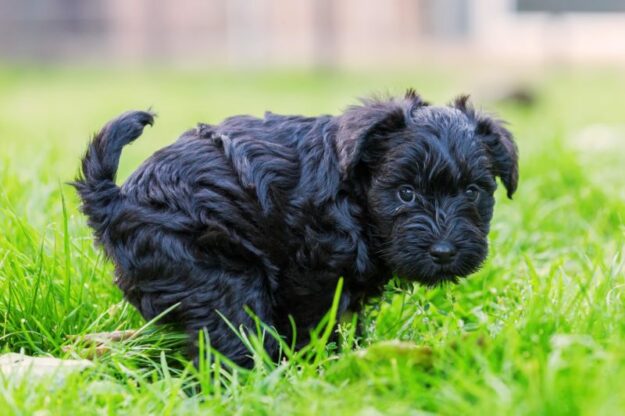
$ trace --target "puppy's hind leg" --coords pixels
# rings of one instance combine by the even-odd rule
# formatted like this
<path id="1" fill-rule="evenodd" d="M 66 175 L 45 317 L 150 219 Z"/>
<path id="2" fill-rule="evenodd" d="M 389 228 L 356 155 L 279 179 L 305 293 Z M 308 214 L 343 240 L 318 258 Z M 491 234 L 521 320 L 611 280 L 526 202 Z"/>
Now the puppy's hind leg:
<path id="1" fill-rule="evenodd" d="M 172 324 L 192 334 L 191 346 L 192 358 L 196 358 L 197 350 L 195 344 L 199 330 L 206 330 L 212 346 L 237 364 L 248 367 L 252 366 L 251 353 L 224 319 L 237 329 L 242 328 L 246 334 L 255 334 L 256 322 L 248 313 L 247 309 L 251 310 L 261 321 L 270 326 L 274 324 L 273 301 L 271 297 L 270 276 L 260 257 L 255 258 L 236 244 L 221 244 L 212 240 L 199 240 L 197 230 L 202 228 L 195 219 L 181 212 L 167 212 L 123 200 L 108 228 L 107 251 L 116 263 L 117 283 L 128 301 L 138 309 L 145 319 L 151 320 L 173 307 L 168 313 L 159 318 L 159 322 Z M 264 344 L 269 355 L 273 358 L 277 356 L 279 344 L 274 338 L 266 334 Z"/>
<path id="2" fill-rule="evenodd" d="M 137 215 L 125 215 L 126 220 L 113 228 L 116 245 L 110 245 L 109 250 L 116 260 L 117 283 L 128 301 L 136 307 L 145 319 L 151 320 L 171 308 L 169 312 L 159 318 L 159 323 L 171 324 L 189 333 L 191 358 L 197 358 L 197 343 L 199 331 L 206 330 L 211 346 L 240 366 L 249 367 L 253 366 L 252 354 L 230 326 L 243 329 L 245 335 L 255 334 L 257 323 L 249 314 L 248 310 L 267 326 L 273 325 L 273 303 L 263 267 L 251 261 L 228 261 L 213 252 L 209 254 L 204 250 L 201 260 L 186 238 L 181 238 L 182 233 L 163 232 L 164 226 L 155 227 L 133 222 Z M 276 358 L 280 344 L 267 333 L 264 338 L 264 347 L 271 358 Z M 237 267 L 224 268 L 224 263 L 246 265 Z M 132 233 L 122 233 L 122 226 L 132 229 Z M 172 221 L 167 225 L 171 228 L 176 222 Z M 148 213 L 152 219 L 156 218 L 153 213 Z"/>

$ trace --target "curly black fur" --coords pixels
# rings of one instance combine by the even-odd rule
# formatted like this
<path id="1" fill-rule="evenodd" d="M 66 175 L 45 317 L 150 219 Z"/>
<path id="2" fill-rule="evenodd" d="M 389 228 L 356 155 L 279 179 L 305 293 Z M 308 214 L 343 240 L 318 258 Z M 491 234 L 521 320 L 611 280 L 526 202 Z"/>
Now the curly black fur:
<path id="1" fill-rule="evenodd" d="M 251 365 L 247 350 L 219 314 L 238 327 L 255 328 L 246 308 L 287 338 L 293 337 L 289 316 L 296 322 L 298 346 L 308 342 L 308 333 L 329 309 L 339 276 L 345 279 L 339 311 L 358 310 L 363 301 L 377 294 L 393 274 L 430 285 L 468 275 L 478 268 L 487 255 L 487 235 L 494 205 L 495 177 L 499 176 L 511 197 L 518 185 L 517 150 L 510 133 L 498 121 L 477 112 L 462 97 L 447 107 L 430 106 L 411 90 L 401 99 L 367 100 L 337 116 L 302 117 L 267 114 L 262 119 L 236 115 L 215 126 L 202 124 L 182 135 L 175 143 L 155 153 L 119 188 L 114 181 L 122 147 L 137 138 L 145 125 L 153 123 L 151 112 L 131 111 L 108 123 L 92 140 L 82 163 L 82 174 L 74 184 L 82 199 L 82 207 L 98 241 L 116 265 L 117 283 L 129 301 L 149 320 L 176 303 L 180 304 L 162 320 L 180 325 L 191 334 L 205 328 L 212 345 L 240 365 Z M 265 347 L 272 356 L 278 355 L 278 343 L 268 337 Z M 443 241 L 443 254 L 432 248 Z"/>

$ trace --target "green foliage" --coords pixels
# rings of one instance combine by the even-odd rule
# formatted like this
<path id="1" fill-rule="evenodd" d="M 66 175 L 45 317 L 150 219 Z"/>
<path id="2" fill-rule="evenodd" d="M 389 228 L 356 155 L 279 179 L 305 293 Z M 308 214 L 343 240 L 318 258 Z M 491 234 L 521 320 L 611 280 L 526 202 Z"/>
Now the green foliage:
<path id="1" fill-rule="evenodd" d="M 145 157 L 197 121 L 214 122 L 233 113 L 261 114 L 265 110 L 300 113 L 337 112 L 365 92 L 417 87 L 429 101 L 444 102 L 471 85 L 472 76 L 430 71 L 411 73 L 176 73 L 165 71 L 0 69 L 0 350 L 71 358 L 90 352 L 80 335 L 96 332 L 142 328 L 137 337 L 110 345 L 111 349 L 95 359 L 96 366 L 62 381 L 0 378 L 0 413 L 28 414 L 47 409 L 52 414 L 195 414 L 200 412 L 247 414 L 528 414 L 621 414 L 625 412 L 625 225 L 625 145 L 623 100 L 625 76 L 606 71 L 548 72 L 532 81 L 539 93 L 535 105 L 525 109 L 509 103 L 479 103 L 510 121 L 521 151 L 521 183 L 513 202 L 500 191 L 491 236 L 491 257 L 482 270 L 459 285 L 428 289 L 393 279 L 379 302 L 373 303 L 360 318 L 365 336 L 355 337 L 356 316 L 341 323 L 338 345 L 326 329 L 336 318 L 331 312 L 315 333 L 310 347 L 298 353 L 283 345 L 286 360 L 273 364 L 259 349 L 263 337 L 276 335 L 259 322 L 257 335 L 244 336 L 258 363 L 255 371 L 231 371 L 225 358 L 201 361 L 198 370 L 175 351 L 184 336 L 146 323 L 126 304 L 112 282 L 112 267 L 92 245 L 91 234 L 78 210 L 75 192 L 64 183 L 72 179 L 89 133 L 125 109 L 154 107 L 161 115 L 155 126 L 123 154 L 121 177 L 127 175 Z M 614 129 L 616 139 L 581 141 L 580 135 L 591 123 Z M 210 354 L 209 339 L 201 334 L 197 342 Z"/>

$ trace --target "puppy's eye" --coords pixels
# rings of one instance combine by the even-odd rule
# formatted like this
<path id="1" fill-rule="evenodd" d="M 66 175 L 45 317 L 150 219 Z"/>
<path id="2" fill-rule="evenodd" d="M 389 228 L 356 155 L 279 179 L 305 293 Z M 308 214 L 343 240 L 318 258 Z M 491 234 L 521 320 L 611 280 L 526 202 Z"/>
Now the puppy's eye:
<path id="1" fill-rule="evenodd" d="M 468 199 L 472 202 L 477 202 L 479 198 L 480 194 L 479 189 L 476 185 L 471 185 L 465 190 L 465 194 L 467 198 Z"/>
<path id="2" fill-rule="evenodd" d="M 398 195 L 401 201 L 405 203 L 409 203 L 413 201 L 414 201 L 415 197 L 414 189 L 410 186 L 406 185 L 400 187 L 398 191 Z"/>

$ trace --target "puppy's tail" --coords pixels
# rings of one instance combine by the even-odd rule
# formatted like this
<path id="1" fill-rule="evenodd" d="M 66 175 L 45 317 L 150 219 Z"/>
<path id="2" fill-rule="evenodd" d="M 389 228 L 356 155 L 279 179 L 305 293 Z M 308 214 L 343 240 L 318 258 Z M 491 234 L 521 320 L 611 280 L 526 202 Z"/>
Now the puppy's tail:
<path id="1" fill-rule="evenodd" d="M 109 122 L 92 139 L 83 158 L 81 171 L 76 179 L 72 184 L 77 190 L 82 201 L 82 210 L 87 216 L 89 225 L 96 231 L 96 236 L 100 239 L 108 223 L 109 215 L 120 199 L 120 189 L 115 183 L 116 175 L 122 148 L 139 137 L 147 124 L 152 125 L 154 120 L 154 114 L 146 111 L 130 111 Z"/>

